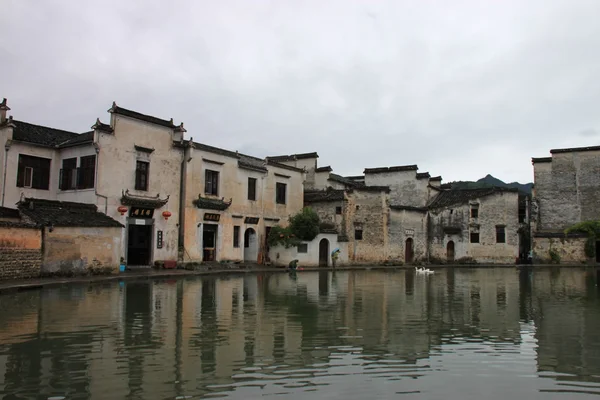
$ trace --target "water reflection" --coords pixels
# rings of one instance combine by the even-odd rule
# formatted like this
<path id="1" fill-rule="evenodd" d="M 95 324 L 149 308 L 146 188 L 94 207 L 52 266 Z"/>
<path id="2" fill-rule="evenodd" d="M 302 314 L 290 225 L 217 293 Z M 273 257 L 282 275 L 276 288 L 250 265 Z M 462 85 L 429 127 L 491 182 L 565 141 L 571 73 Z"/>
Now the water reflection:
<path id="1" fill-rule="evenodd" d="M 255 398 L 270 395 L 293 399 L 326 397 L 351 399 L 374 398 L 502 398 L 512 395 L 533 398 L 597 397 L 600 393 L 600 303 L 598 270 L 592 269 L 445 269 L 431 276 L 419 276 L 412 271 L 300 272 L 296 274 L 267 274 L 63 287 L 0 296 L 0 396 L 4 399 L 46 398 L 59 395 L 71 399 L 157 399 L 193 397 Z"/>

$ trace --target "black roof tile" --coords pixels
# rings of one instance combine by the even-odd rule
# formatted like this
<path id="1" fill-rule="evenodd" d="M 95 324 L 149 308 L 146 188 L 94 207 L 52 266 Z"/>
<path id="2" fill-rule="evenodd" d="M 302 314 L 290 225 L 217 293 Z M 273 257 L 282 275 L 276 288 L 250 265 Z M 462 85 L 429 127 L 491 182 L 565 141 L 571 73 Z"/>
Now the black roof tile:
<path id="1" fill-rule="evenodd" d="M 320 167 L 315 169 L 315 172 L 332 172 L 333 170 L 331 166 L 323 166 L 325 167 Z"/>
<path id="2" fill-rule="evenodd" d="M 173 129 L 177 127 L 173 122 L 173 119 L 167 120 L 162 119 L 152 116 L 144 114 L 117 106 L 114 101 L 112 107 L 107 111 L 112 113 L 122 115 L 131 118 L 140 120 Z"/>
<path id="3" fill-rule="evenodd" d="M 429 207 L 432 209 L 448 207 L 454 205 L 467 203 L 469 201 L 494 194 L 507 192 L 518 193 L 518 189 L 512 188 L 491 187 L 489 188 L 445 190 L 439 192 L 437 196 L 430 202 Z"/>
<path id="4" fill-rule="evenodd" d="M 551 163 L 552 161 L 552 157 L 543 157 L 541 158 L 532 158 L 532 164 L 539 163 Z"/>
<path id="5" fill-rule="evenodd" d="M 197 199 L 192 202 L 197 208 L 204 209 L 218 210 L 221 211 L 225 210 L 232 204 L 232 199 L 228 202 L 224 201 L 224 199 L 217 199 L 202 197 L 200 194 Z"/>
<path id="6" fill-rule="evenodd" d="M 409 211 L 423 212 L 427 212 L 427 208 L 425 207 L 406 206 L 402 205 L 390 205 L 390 208 L 394 210 L 398 210 L 400 211 L 404 210 Z"/>
<path id="7" fill-rule="evenodd" d="M 419 166 L 415 165 L 405 165 L 403 166 L 380 167 L 376 168 L 365 168 L 364 171 L 365 174 L 369 174 L 382 173 L 392 172 L 413 171 L 417 171 Z"/>
<path id="8" fill-rule="evenodd" d="M 338 190 L 330 188 L 326 190 L 313 190 L 304 192 L 304 202 L 306 203 L 325 202 L 344 201 L 344 190 Z"/>
<path id="9" fill-rule="evenodd" d="M 21 121 L 13 120 L 12 122 L 15 126 L 13 133 L 13 139 L 19 141 L 35 144 L 48 147 L 65 147 L 69 145 L 84 144 L 93 140 L 93 133 L 88 132 L 83 134 L 37 125 Z"/>
<path id="10" fill-rule="evenodd" d="M 18 210 L 19 209 L 13 209 L 5 207 L 0 207 L 0 218 L 9 218 L 20 219 L 20 214 Z"/>
<path id="11" fill-rule="evenodd" d="M 429 179 L 430 177 L 430 176 L 429 172 L 426 172 L 422 173 L 417 173 L 416 176 L 417 179 Z"/>
<path id="12" fill-rule="evenodd" d="M 97 211 L 97 206 L 93 204 L 78 203 L 72 202 L 63 202 L 50 200 L 30 198 L 27 198 L 17 204 L 21 213 L 37 224 L 46 226 L 51 225 L 58 227 L 124 227 L 121 223 L 102 213 Z"/>
<path id="13" fill-rule="evenodd" d="M 308 153 L 301 153 L 288 155 L 270 156 L 268 158 L 278 162 L 290 161 L 302 159 L 318 158 L 319 157 L 317 153 L 315 152 L 312 152 Z"/>
<path id="14" fill-rule="evenodd" d="M 551 155 L 552 154 L 563 153 L 574 152 L 595 151 L 600 151 L 600 146 L 586 146 L 588 147 L 567 148 L 559 149 L 554 149 L 550 150 Z"/>

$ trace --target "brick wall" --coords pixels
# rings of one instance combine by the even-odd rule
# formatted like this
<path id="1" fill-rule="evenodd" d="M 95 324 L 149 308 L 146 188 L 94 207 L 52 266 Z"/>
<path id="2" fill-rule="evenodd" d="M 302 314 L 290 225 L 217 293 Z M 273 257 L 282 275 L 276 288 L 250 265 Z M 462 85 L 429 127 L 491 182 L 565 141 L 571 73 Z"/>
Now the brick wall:
<path id="1" fill-rule="evenodd" d="M 11 247 L 0 247 L 0 280 L 13 279 L 34 278 L 40 275 L 42 259 L 41 249 L 27 249 Z"/>

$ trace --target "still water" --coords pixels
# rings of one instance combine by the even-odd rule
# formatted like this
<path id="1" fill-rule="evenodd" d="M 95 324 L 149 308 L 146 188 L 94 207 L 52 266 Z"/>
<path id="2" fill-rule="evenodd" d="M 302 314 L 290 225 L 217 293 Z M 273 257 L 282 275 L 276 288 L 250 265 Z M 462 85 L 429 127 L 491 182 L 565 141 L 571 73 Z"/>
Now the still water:
<path id="1" fill-rule="evenodd" d="M 414 271 L 299 272 L 295 277 L 283 273 L 71 286 L 0 295 L 0 399 L 183 399 L 187 398 L 268 399 L 571 399 L 600 398 L 600 293 L 594 269 L 541 269 L 520 274 L 516 269 L 479 269 L 446 269 L 429 276 L 415 275 Z"/>

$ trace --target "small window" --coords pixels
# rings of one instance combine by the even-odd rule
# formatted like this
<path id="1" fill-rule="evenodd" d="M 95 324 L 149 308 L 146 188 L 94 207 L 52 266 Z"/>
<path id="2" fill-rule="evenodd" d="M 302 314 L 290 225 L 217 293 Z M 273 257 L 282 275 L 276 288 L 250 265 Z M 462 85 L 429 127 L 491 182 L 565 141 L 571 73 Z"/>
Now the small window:
<path id="1" fill-rule="evenodd" d="M 51 160 L 49 159 L 19 154 L 17 176 L 17 187 L 22 187 L 45 190 L 49 190 L 50 172 Z"/>
<path id="2" fill-rule="evenodd" d="M 335 211 L 336 215 L 341 215 L 342 213 L 342 208 L 343 207 L 339 206 L 335 208 Z"/>
<path id="3" fill-rule="evenodd" d="M 479 243 L 479 232 L 471 232 L 470 235 L 470 243 Z"/>
<path id="4" fill-rule="evenodd" d="M 297 252 L 300 253 L 308 253 L 308 244 L 304 243 L 300 244 L 299 244 L 297 248 L 298 249 Z"/>
<path id="5" fill-rule="evenodd" d="M 479 211 L 478 207 L 471 207 L 471 218 L 478 218 L 478 211 Z"/>
<path id="6" fill-rule="evenodd" d="M 519 223 L 523 223 L 527 220 L 526 219 L 527 212 L 525 207 L 519 207 L 518 212 L 518 217 Z"/>
<path id="7" fill-rule="evenodd" d="M 149 162 L 141 161 L 137 161 L 136 164 L 135 188 L 135 190 L 148 191 L 148 182 Z"/>
<path id="8" fill-rule="evenodd" d="M 248 180 L 248 200 L 256 201 L 256 183 L 257 182 L 256 178 L 253 178 L 249 177 Z"/>
<path id="9" fill-rule="evenodd" d="M 80 167 L 78 173 L 78 181 L 77 185 L 79 189 L 89 189 L 94 188 L 95 182 L 96 155 L 89 156 L 85 156 L 80 158 Z"/>
<path id="10" fill-rule="evenodd" d="M 288 186 L 284 183 L 277 182 L 276 185 L 276 203 L 279 204 L 286 204 L 286 188 Z"/>
<path id="11" fill-rule="evenodd" d="M 219 172 L 211 170 L 205 170 L 205 194 L 217 196 L 218 194 Z"/>
<path id="12" fill-rule="evenodd" d="M 239 241 L 240 243 L 240 226 L 234 226 L 233 233 L 233 247 L 235 248 L 239 248 L 240 246 Z"/>
<path id="13" fill-rule="evenodd" d="M 453 213 L 453 209 L 450 209 L 450 215 L 454 214 Z"/>
<path id="14" fill-rule="evenodd" d="M 355 240 L 362 240 L 363 238 L 363 230 L 361 229 L 356 229 L 354 235 Z"/>
<path id="15" fill-rule="evenodd" d="M 70 158 L 68 159 L 63 159 L 62 164 L 62 169 L 60 170 L 59 183 L 59 189 L 64 191 L 67 190 L 72 190 L 76 189 L 77 175 L 77 158 Z"/>
<path id="16" fill-rule="evenodd" d="M 506 243 L 506 239 L 505 228 L 504 226 L 496 226 L 496 243 Z"/>

